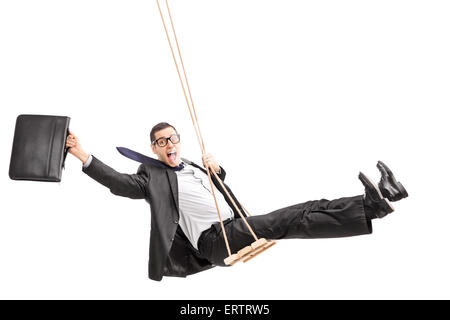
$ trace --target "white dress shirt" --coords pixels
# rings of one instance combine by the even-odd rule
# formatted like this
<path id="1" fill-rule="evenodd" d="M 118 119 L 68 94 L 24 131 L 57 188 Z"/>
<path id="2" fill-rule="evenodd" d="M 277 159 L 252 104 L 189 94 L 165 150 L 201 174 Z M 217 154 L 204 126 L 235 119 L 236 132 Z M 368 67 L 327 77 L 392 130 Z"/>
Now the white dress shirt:
<path id="1" fill-rule="evenodd" d="M 180 219 L 180 226 L 183 231 L 193 246 L 198 250 L 197 243 L 202 232 L 210 228 L 214 223 L 219 222 L 217 210 L 212 193 L 208 175 L 199 169 L 189 164 L 185 163 L 185 167 L 181 170 L 176 172 L 178 179 L 178 184 Z M 213 185 L 222 220 L 233 218 L 234 214 L 221 192 Z"/>

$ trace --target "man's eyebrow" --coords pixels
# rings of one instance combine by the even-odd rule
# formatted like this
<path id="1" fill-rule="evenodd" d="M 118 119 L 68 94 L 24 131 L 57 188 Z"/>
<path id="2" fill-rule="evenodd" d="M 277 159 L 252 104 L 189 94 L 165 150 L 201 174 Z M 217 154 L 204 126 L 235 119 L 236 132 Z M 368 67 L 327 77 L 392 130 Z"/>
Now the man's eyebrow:
<path id="1" fill-rule="evenodd" d="M 169 138 L 173 135 L 176 135 L 178 133 L 173 133 L 171 134 L 167 137 L 161 136 L 163 137 L 155 138 L 155 140 L 161 139 L 159 138 Z"/>

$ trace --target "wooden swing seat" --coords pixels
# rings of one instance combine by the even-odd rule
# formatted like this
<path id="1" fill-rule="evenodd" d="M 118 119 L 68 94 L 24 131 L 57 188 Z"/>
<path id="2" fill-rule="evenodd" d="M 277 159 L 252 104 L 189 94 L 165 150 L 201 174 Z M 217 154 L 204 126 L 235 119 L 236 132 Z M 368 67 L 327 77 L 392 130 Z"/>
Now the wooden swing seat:
<path id="1" fill-rule="evenodd" d="M 225 265 L 231 266 L 240 261 L 243 260 L 244 263 L 250 260 L 255 257 L 259 254 L 276 244 L 276 242 L 272 240 L 268 240 L 264 238 L 260 238 L 251 244 L 252 245 L 247 246 L 240 250 L 235 254 L 233 254 L 224 259 Z"/>

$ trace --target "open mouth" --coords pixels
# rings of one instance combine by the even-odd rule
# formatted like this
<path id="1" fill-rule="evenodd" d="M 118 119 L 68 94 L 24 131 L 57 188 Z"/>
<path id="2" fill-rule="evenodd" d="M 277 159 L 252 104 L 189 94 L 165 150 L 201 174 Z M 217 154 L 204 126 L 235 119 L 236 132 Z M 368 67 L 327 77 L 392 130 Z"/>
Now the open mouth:
<path id="1" fill-rule="evenodd" d="M 167 154 L 168 158 L 171 163 L 175 164 L 176 159 L 177 155 L 177 152 L 174 150 L 168 153 Z"/>

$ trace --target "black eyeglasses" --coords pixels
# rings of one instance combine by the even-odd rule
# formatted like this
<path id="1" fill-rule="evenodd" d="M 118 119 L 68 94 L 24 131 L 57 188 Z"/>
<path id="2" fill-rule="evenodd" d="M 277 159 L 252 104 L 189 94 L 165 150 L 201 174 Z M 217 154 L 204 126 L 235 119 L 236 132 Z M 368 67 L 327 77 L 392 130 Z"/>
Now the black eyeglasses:
<path id="1" fill-rule="evenodd" d="M 173 134 L 169 137 L 162 137 L 152 142 L 153 145 L 157 145 L 160 147 L 165 147 L 168 143 L 169 139 L 173 144 L 176 144 L 180 142 L 180 135 L 178 134 Z"/>

